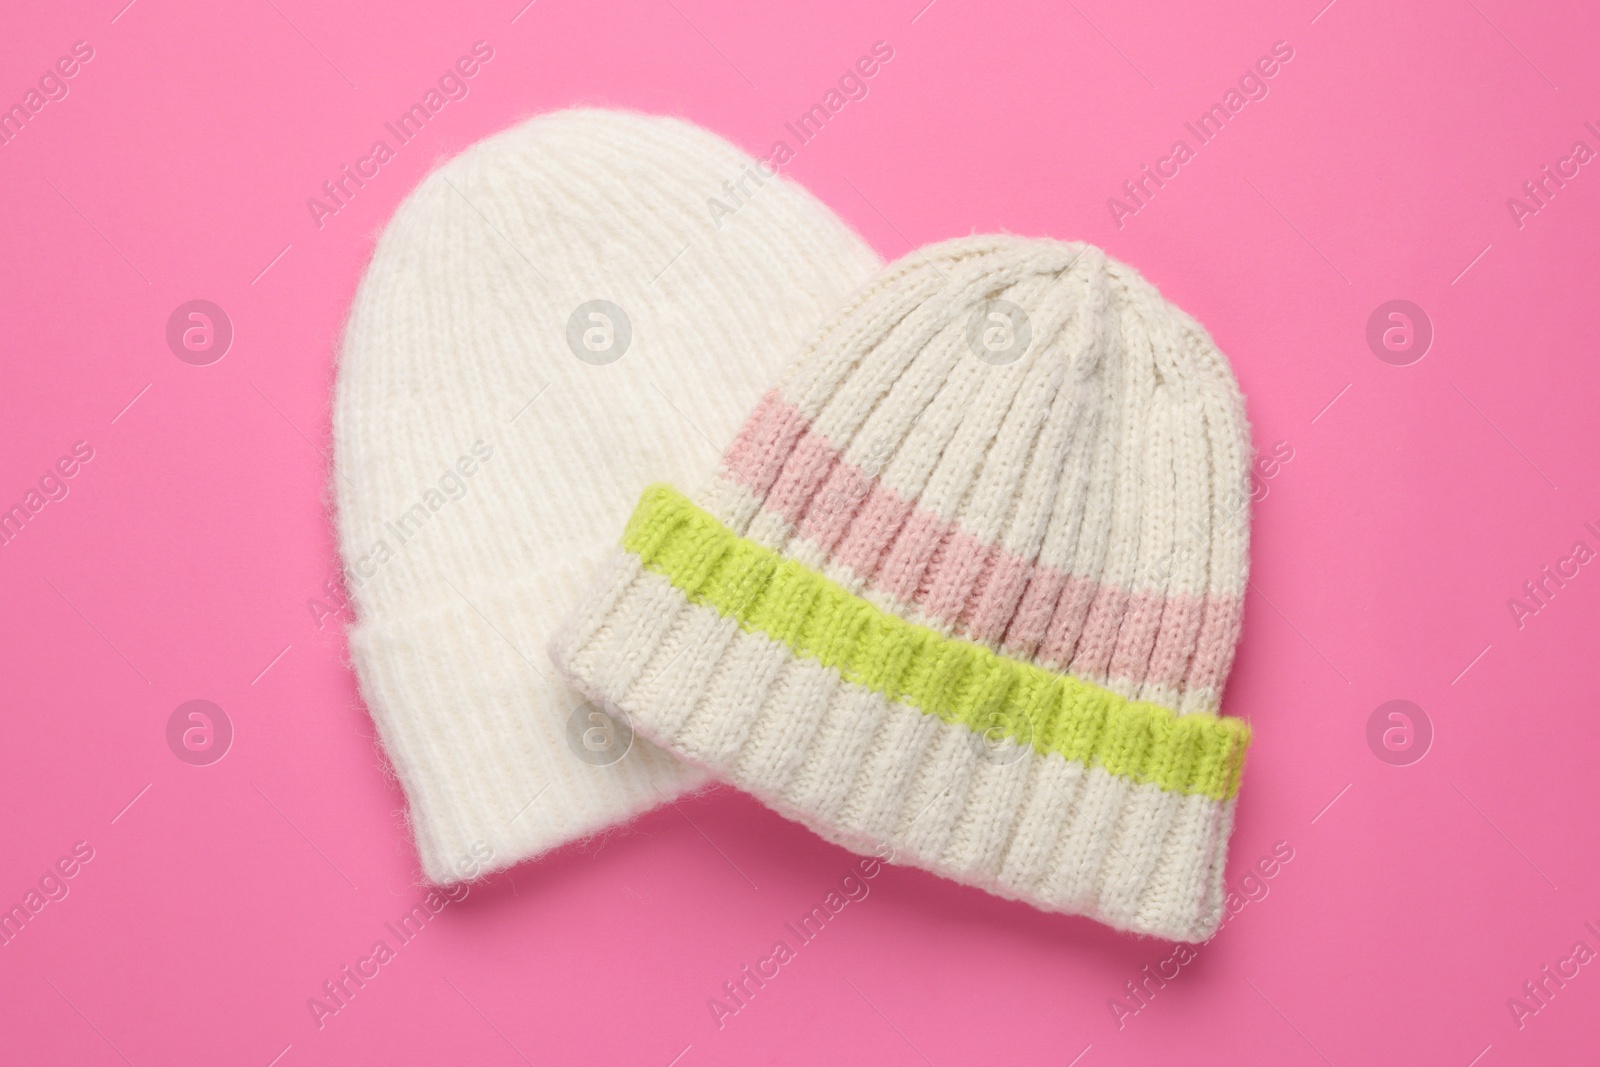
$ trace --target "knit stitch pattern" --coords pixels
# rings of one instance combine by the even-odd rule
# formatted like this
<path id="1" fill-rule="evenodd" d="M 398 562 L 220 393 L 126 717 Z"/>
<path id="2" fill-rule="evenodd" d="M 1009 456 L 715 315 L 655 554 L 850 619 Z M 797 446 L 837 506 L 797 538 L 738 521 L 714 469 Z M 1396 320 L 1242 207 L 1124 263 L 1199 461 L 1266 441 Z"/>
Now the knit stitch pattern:
<path id="1" fill-rule="evenodd" d="M 1222 875 L 1248 727 L 1216 713 L 1239 630 L 1248 547 L 1248 428 L 1229 366 L 1204 331 L 1136 273 L 1089 245 L 980 236 L 929 247 L 885 269 L 816 336 L 739 432 L 697 508 L 669 489 L 646 492 L 614 558 L 551 650 L 559 666 L 593 699 L 630 716 L 638 731 L 852 849 L 878 852 L 1049 910 L 1086 914 L 1126 930 L 1195 942 L 1211 935 L 1222 917 Z"/>
<path id="2" fill-rule="evenodd" d="M 663 575 L 693 603 L 709 605 L 748 631 L 760 632 L 838 672 L 845 679 L 950 722 L 961 723 L 992 741 L 1006 739 L 1141 782 L 1154 782 L 1164 790 L 1229 799 L 1235 795 L 1249 728 L 1238 720 L 1205 715 L 1179 716 L 1157 705 L 1130 701 L 1105 689 L 937 633 L 887 613 L 795 561 L 733 534 L 669 486 L 649 488 L 625 531 L 623 547 L 649 569 Z"/>
<path id="3" fill-rule="evenodd" d="M 660 478 L 695 487 L 778 369 L 880 264 L 875 255 L 818 201 L 720 139 L 681 120 L 586 109 L 544 115 L 479 143 L 435 171 L 404 201 L 383 233 L 355 298 L 342 347 L 333 418 L 339 544 L 355 615 L 348 642 L 360 688 L 406 797 L 423 873 L 434 884 L 467 880 L 610 827 L 702 783 L 704 776 L 612 722 L 565 684 L 543 655 L 554 623 L 573 608 L 644 487 Z M 606 740 L 619 730 L 618 751 L 585 749 L 595 730 Z M 744 197 L 730 205 L 729 184 Z"/>

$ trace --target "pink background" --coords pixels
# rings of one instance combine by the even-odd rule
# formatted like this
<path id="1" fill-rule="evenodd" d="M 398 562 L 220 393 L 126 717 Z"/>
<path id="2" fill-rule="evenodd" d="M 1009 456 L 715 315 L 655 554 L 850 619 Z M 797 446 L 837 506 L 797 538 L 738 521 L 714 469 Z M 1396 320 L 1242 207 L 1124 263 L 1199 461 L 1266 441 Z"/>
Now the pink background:
<path id="1" fill-rule="evenodd" d="M 1503 0 L 1174 4 L 936 2 L 767 4 L 682 0 L 350 4 L 103 2 L 14 6 L 0 48 L 0 105 L 15 102 L 80 39 L 95 55 L 0 153 L 2 344 L 0 507 L 17 503 L 78 440 L 95 455 L 0 553 L 4 697 L 0 907 L 11 908 L 80 840 L 94 856 L 0 953 L 0 1060 L 44 1064 L 632 1063 L 679 1064 L 1554 1064 L 1600 1057 L 1600 963 L 1587 965 L 1519 1028 L 1506 1002 L 1600 927 L 1598 562 L 1584 567 L 1519 629 L 1506 602 L 1581 539 L 1600 550 L 1597 430 L 1600 163 L 1590 163 L 1520 229 L 1505 202 L 1600 122 L 1600 17 L 1577 0 L 1527 6 Z M 1226 703 L 1257 729 L 1230 854 L 1232 886 L 1283 841 L 1294 855 L 1179 976 L 1120 1021 L 1109 1002 L 1170 947 L 995 899 L 914 870 L 891 869 L 720 1030 L 706 1003 L 847 872 L 851 857 L 727 789 L 653 813 L 626 830 L 494 877 L 448 908 L 319 1030 L 306 1003 L 423 896 L 396 786 L 386 778 L 336 623 L 312 611 L 337 568 L 324 501 L 334 343 L 376 231 L 434 162 L 527 115 L 578 102 L 683 114 L 761 155 L 879 39 L 895 57 L 787 168 L 890 257 L 951 235 L 997 230 L 1091 240 L 1138 267 L 1211 330 L 1238 370 L 1262 453 L 1283 441 L 1294 457 L 1262 485 L 1243 644 Z M 479 39 L 495 58 L 344 210 L 317 229 L 304 202 Z M 1106 202 L 1281 39 L 1295 51 L 1269 88 L 1119 229 Z M 1437 332 L 1425 359 L 1402 368 L 1379 361 L 1364 340 L 1368 315 L 1394 297 L 1419 303 Z M 224 760 L 199 768 L 175 759 L 164 734 L 173 708 L 196 697 L 221 705 L 237 732 Z M 193 297 L 222 305 L 237 334 L 220 363 L 186 365 L 165 344 L 167 316 Z M 1367 718 L 1391 698 L 1419 704 L 1436 732 L 1425 760 L 1393 767 L 1368 749 Z"/>

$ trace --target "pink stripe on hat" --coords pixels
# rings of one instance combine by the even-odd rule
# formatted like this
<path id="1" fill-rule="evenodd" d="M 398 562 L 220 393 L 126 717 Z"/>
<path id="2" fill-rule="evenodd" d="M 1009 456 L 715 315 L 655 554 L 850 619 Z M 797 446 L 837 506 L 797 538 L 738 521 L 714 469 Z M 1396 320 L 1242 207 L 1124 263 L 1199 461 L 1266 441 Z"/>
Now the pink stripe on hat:
<path id="1" fill-rule="evenodd" d="M 942 630 L 1084 677 L 1180 688 L 1217 688 L 1230 665 L 1237 632 L 1238 597 L 1226 594 L 1126 590 L 1019 557 L 900 497 L 883 479 L 867 473 L 822 436 L 797 408 L 773 389 L 762 400 L 724 456 L 724 473 L 757 497 L 764 511 L 781 517 L 794 532 L 862 582 L 920 610 Z"/>

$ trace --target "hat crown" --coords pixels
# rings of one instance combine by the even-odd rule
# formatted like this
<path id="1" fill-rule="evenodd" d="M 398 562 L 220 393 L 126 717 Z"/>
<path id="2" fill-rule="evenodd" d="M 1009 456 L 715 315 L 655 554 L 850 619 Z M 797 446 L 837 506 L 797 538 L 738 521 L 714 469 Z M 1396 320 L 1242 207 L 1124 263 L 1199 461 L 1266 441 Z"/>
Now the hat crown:
<path id="1" fill-rule="evenodd" d="M 420 182 L 385 228 L 354 301 L 342 348 L 334 416 L 341 536 L 359 612 L 412 613 L 480 588 L 497 589 L 506 577 L 598 555 L 650 478 L 671 477 L 695 484 L 780 366 L 878 264 L 871 251 L 803 188 L 774 175 L 718 136 L 678 119 L 590 108 L 542 115 L 470 146 Z M 746 198 L 725 216 L 729 183 Z"/>
<path id="2" fill-rule="evenodd" d="M 1216 710 L 1237 639 L 1247 567 L 1250 444 L 1240 395 L 1226 361 L 1201 326 L 1166 301 L 1140 274 L 1091 245 L 992 235 L 951 241 L 915 252 L 887 270 L 820 333 L 751 417 L 726 455 L 710 508 L 731 528 L 803 562 L 889 611 L 935 629 L 1180 712 Z"/>

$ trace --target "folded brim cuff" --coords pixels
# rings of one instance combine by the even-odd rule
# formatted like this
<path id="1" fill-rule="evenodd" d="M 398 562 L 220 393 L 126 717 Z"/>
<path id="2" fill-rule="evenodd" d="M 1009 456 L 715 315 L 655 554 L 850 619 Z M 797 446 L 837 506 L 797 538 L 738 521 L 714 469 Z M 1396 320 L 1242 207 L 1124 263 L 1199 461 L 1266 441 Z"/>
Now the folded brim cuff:
<path id="1" fill-rule="evenodd" d="M 1172 713 L 890 616 L 817 573 L 731 532 L 670 488 L 656 487 L 645 494 L 623 541 L 580 611 L 550 646 L 558 667 L 592 700 L 630 718 L 634 730 L 846 847 L 916 866 L 1046 910 L 1085 915 L 1122 930 L 1186 941 L 1206 940 L 1223 916 L 1225 854 L 1249 729 L 1236 718 Z"/>
<path id="2" fill-rule="evenodd" d="M 469 881 L 616 825 L 704 783 L 703 773 L 678 761 L 589 703 L 565 682 L 545 656 L 552 618 L 575 603 L 599 566 L 583 562 L 513 581 L 494 591 L 464 589 L 451 594 L 455 601 L 428 611 L 360 620 L 349 632 L 350 656 L 385 750 L 404 790 L 424 877 L 434 885 Z"/>

